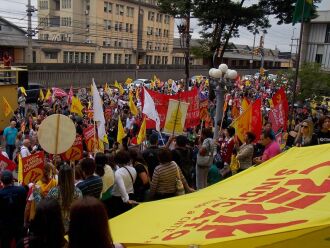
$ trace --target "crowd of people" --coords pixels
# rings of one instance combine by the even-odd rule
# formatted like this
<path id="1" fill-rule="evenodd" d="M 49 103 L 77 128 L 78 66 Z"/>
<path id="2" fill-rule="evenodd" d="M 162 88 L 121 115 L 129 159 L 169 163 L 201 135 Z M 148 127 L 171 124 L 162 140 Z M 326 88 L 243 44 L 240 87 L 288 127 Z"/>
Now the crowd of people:
<path id="1" fill-rule="evenodd" d="M 143 202 L 163 199 L 200 190 L 219 181 L 264 162 L 293 146 L 300 147 L 330 143 L 330 117 L 325 107 L 320 104 L 314 109 L 308 107 L 295 110 L 294 123 L 289 123 L 288 132 L 281 134 L 284 139 L 283 144 L 276 139 L 277 135 L 272 129 L 272 124 L 267 117 L 267 109 L 271 107 L 268 101 L 278 88 L 275 83 L 267 79 L 261 80 L 238 80 L 227 96 L 228 107 L 222 123 L 204 122 L 192 129 L 186 130 L 184 134 L 176 136 L 164 135 L 147 129 L 147 136 L 142 145 L 137 145 L 137 138 L 142 122 L 143 116 L 141 112 L 134 116 L 128 104 L 129 96 L 133 98 L 136 105 L 141 110 L 142 105 L 140 99 L 141 89 L 129 89 L 123 93 L 114 88 L 106 87 L 99 87 L 99 93 L 103 101 L 104 108 L 111 111 L 106 119 L 106 128 L 108 143 L 104 143 L 104 151 L 88 152 L 85 142 L 83 146 L 83 159 L 73 162 L 63 161 L 61 157 L 46 155 L 42 178 L 36 182 L 32 182 L 27 185 L 18 185 L 16 181 L 16 171 L 1 170 L 0 209 L 0 247 L 90 247 L 121 247 L 112 241 L 107 218 L 116 217 Z M 71 118 L 75 125 L 77 134 L 83 136 L 83 129 L 93 122 L 89 114 L 92 103 L 91 93 L 86 90 L 80 90 L 75 94 L 85 107 L 84 118 L 70 112 L 70 100 L 66 97 L 53 97 L 49 99 L 39 99 L 36 105 L 26 104 L 23 93 L 18 99 L 19 107 L 14 113 L 9 126 L 3 130 L 3 147 L 1 154 L 17 163 L 19 155 L 24 158 L 43 150 L 38 141 L 38 127 L 46 117 L 55 113 L 60 113 Z M 251 102 L 258 98 L 263 98 L 263 130 L 260 138 L 250 131 L 246 132 L 244 140 L 239 140 L 235 134 L 236 130 L 230 125 L 240 109 L 239 105 L 244 96 Z M 210 117 L 215 115 L 215 101 L 209 93 L 208 80 L 202 78 L 192 86 L 199 89 L 201 97 L 208 96 Z M 118 125 L 118 117 L 123 120 L 126 136 L 119 142 L 117 141 Z M 153 90 L 165 93 L 171 93 L 172 86 L 165 84 L 153 86 Z M 219 138 L 213 140 L 213 125 L 220 125 Z M 68 240 L 64 238 L 67 233 Z"/>

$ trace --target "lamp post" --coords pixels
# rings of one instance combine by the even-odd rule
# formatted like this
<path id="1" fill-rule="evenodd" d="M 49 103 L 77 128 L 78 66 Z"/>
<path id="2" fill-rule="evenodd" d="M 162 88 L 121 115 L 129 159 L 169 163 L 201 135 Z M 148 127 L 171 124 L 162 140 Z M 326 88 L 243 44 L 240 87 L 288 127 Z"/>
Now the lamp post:
<path id="1" fill-rule="evenodd" d="M 190 74 L 189 70 L 190 58 L 190 41 L 191 37 L 190 32 L 190 13 L 189 16 L 186 17 L 181 24 L 177 25 L 178 31 L 180 35 L 180 44 L 181 48 L 185 50 L 185 77 L 186 75 L 185 84 L 185 91 L 188 91 L 189 87 Z"/>
<path id="2" fill-rule="evenodd" d="M 219 132 L 218 125 L 219 121 L 222 121 L 224 113 L 223 112 L 224 100 L 225 86 L 230 84 L 228 84 L 228 79 L 230 80 L 234 80 L 237 76 L 237 72 L 234 70 L 230 70 L 226 64 L 220 64 L 218 69 L 212 67 L 209 71 L 209 76 L 214 79 L 217 83 L 215 91 L 216 95 L 216 113 L 215 118 L 214 135 L 214 139 L 218 139 Z"/>

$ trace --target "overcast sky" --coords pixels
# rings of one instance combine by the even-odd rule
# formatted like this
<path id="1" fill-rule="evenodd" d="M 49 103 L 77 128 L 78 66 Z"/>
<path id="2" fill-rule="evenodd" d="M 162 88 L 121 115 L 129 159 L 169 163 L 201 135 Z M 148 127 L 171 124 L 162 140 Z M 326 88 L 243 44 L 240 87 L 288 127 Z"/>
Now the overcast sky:
<path id="1" fill-rule="evenodd" d="M 276 47 L 282 51 L 290 51 L 290 47 L 292 35 L 294 29 L 294 38 L 297 38 L 299 36 L 300 24 L 296 24 L 294 27 L 291 25 L 277 25 L 275 19 L 271 19 L 272 28 L 268 29 L 265 38 L 265 47 L 274 49 Z M 24 28 L 27 28 L 26 5 L 28 0 L 0 0 L 0 16 L 1 16 L 18 25 Z M 253 35 L 245 29 L 240 29 L 240 37 L 238 38 L 231 39 L 231 43 L 232 42 L 240 44 L 253 45 Z M 200 29 L 196 20 L 192 19 L 193 38 L 198 38 Z M 330 10 L 330 0 L 323 0 L 319 6 L 319 10 Z M 33 26 L 36 26 L 37 21 L 35 12 L 33 19 Z M 37 8 L 37 0 L 31 0 L 32 4 Z M 248 0 L 246 4 L 252 4 L 258 0 Z M 259 37 L 257 34 L 256 42 L 258 45 L 259 41 Z M 293 47 L 293 52 L 295 52 L 296 47 Z M 177 31 L 176 34 L 177 37 Z"/>

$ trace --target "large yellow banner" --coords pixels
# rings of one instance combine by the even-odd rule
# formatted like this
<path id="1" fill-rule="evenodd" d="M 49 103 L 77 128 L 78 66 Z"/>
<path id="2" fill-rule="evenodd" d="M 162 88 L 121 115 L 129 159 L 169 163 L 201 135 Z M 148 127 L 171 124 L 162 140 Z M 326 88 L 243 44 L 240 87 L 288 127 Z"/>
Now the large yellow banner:
<path id="1" fill-rule="evenodd" d="M 330 247 L 330 144 L 319 146 L 300 148 L 294 148 L 256 167 L 251 168 L 228 179 L 198 192 L 169 199 L 142 204 L 130 211 L 110 221 L 110 226 L 114 241 L 124 244 L 129 247 L 227 247 Z"/>

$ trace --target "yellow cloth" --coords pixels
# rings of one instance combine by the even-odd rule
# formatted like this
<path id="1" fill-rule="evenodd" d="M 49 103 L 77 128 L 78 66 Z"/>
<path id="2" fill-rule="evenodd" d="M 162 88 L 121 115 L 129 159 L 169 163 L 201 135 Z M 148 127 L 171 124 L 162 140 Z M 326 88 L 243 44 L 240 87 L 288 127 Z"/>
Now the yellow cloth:
<path id="1" fill-rule="evenodd" d="M 5 116 L 6 117 L 10 115 L 10 113 L 13 113 L 13 110 L 6 98 L 3 96 L 3 109 Z"/>
<path id="2" fill-rule="evenodd" d="M 140 128 L 139 133 L 137 137 L 137 144 L 140 144 L 145 140 L 146 136 L 146 117 L 144 117 L 143 121 Z"/>
<path id="3" fill-rule="evenodd" d="M 120 117 L 119 116 L 118 122 L 118 126 L 117 141 L 118 143 L 122 144 L 122 139 L 126 137 L 126 134 L 124 130 L 122 122 Z"/>
<path id="4" fill-rule="evenodd" d="M 71 108 L 70 107 L 70 112 L 75 113 L 82 117 L 83 117 L 83 115 L 82 111 L 84 107 L 80 101 L 78 97 L 74 97 L 73 95 L 72 99 Z"/>

